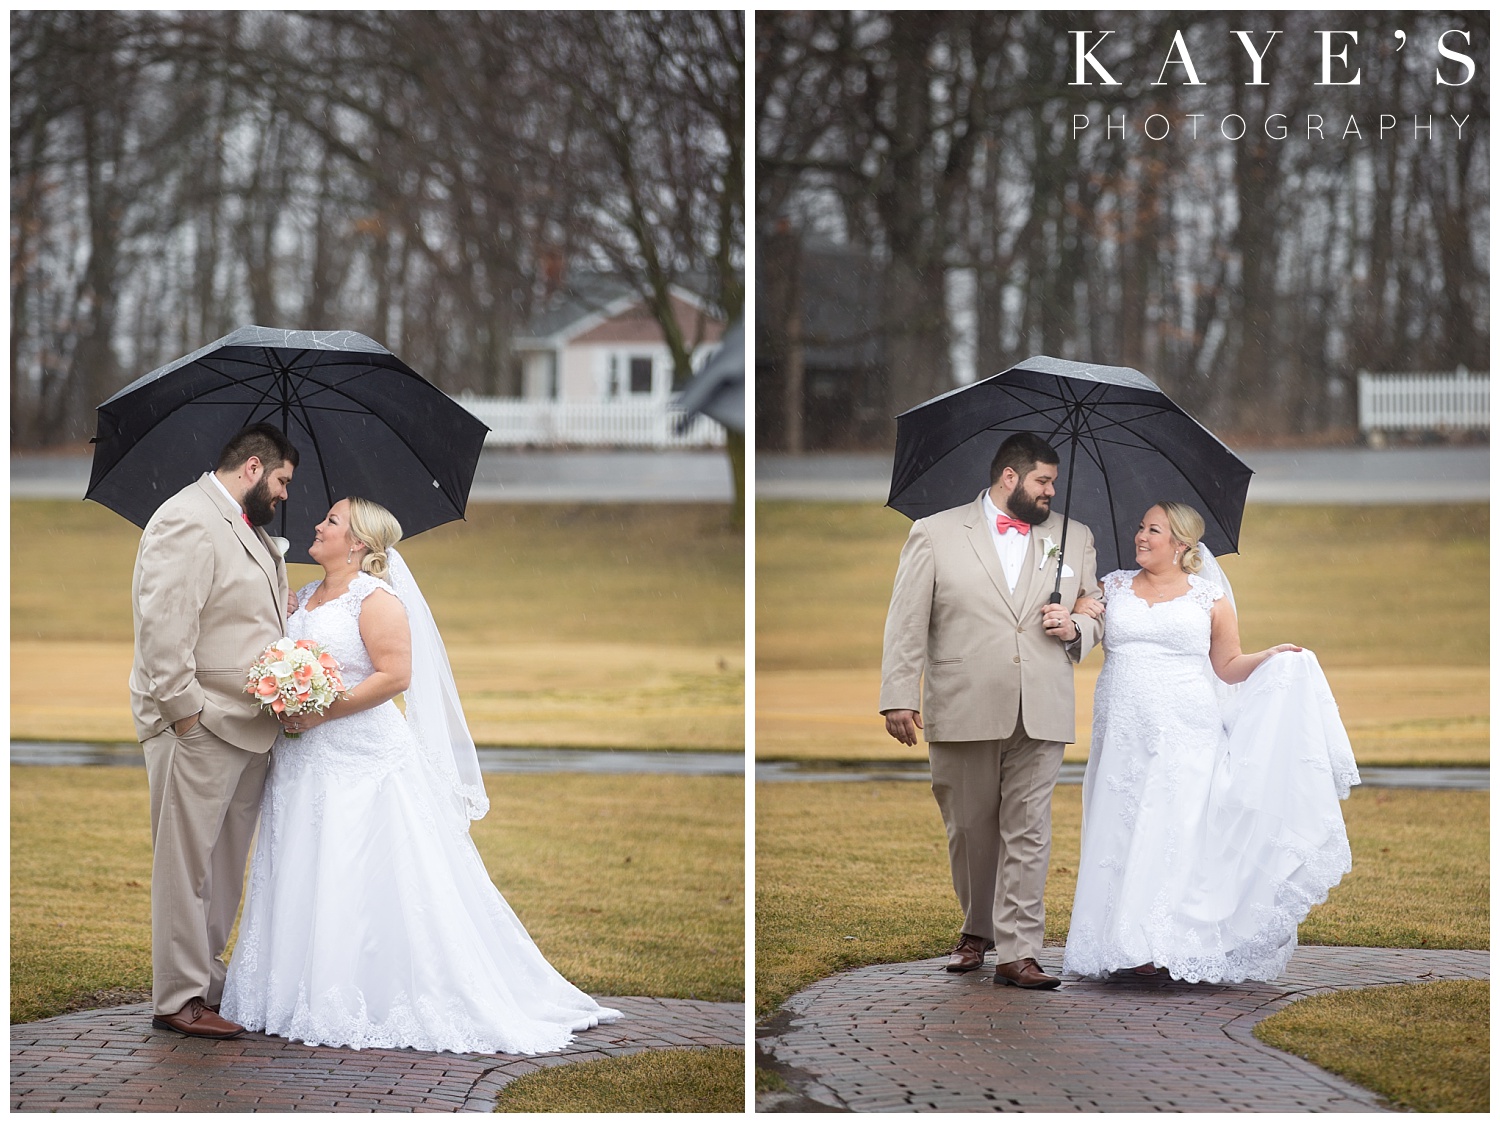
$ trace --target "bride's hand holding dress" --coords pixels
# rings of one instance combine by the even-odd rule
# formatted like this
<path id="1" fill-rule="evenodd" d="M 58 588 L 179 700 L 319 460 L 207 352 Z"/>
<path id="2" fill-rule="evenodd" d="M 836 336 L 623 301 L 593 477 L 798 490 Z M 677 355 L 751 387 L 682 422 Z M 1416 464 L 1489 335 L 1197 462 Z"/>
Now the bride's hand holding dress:
<path id="1" fill-rule="evenodd" d="M 1304 649 L 1292 643 L 1279 644 L 1259 652 L 1246 654 L 1242 652 L 1236 613 L 1228 598 L 1222 598 L 1214 602 L 1210 615 L 1211 628 L 1210 661 L 1216 676 L 1226 684 L 1235 685 L 1245 682 L 1257 668 L 1274 655 L 1286 652 L 1299 652 Z"/>

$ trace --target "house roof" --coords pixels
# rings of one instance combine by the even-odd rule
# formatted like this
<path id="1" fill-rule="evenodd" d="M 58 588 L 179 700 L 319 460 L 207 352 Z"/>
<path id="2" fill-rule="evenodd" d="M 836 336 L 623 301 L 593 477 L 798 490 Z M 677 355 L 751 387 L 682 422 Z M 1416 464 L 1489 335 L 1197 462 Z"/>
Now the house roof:
<path id="1" fill-rule="evenodd" d="M 637 291 L 620 277 L 608 274 L 581 273 L 541 304 L 523 335 L 516 337 L 515 346 L 526 348 L 552 348 L 561 346 L 644 302 Z M 673 285 L 671 289 L 673 296 L 700 311 L 706 312 L 717 324 L 722 322 L 705 297 L 685 286 Z"/>

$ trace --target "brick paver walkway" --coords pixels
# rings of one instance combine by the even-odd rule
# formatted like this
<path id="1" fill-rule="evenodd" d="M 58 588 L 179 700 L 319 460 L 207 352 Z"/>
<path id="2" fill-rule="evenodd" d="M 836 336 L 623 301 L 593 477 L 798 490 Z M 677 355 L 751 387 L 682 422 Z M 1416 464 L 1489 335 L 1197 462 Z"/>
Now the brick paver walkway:
<path id="1" fill-rule="evenodd" d="M 1105 981 L 1069 980 L 1051 993 L 993 986 L 991 967 L 962 976 L 945 973 L 942 959 L 857 969 L 823 980 L 794 996 L 772 1025 L 761 1029 L 758 1044 L 802 1095 L 833 1108 L 860 1111 L 1381 1111 L 1379 1097 L 1298 1058 L 1263 1045 L 1250 1034 L 1254 1024 L 1296 998 L 1337 989 L 1489 976 L 1489 952 L 1307 947 L 1297 949 L 1287 975 L 1274 983 L 1223 985 L 1177 983 L 1166 976 L 1117 976 Z M 1047 948 L 1040 961 L 1051 974 L 1060 972 L 1062 948 Z"/>
<path id="2" fill-rule="evenodd" d="M 212 1042 L 151 1028 L 149 1005 L 120 1006 L 11 1026 L 11 1106 L 13 1111 L 492 1111 L 497 1091 L 518 1076 L 549 1066 L 656 1049 L 746 1045 L 745 1005 L 640 997 L 600 998 L 600 1003 L 622 1010 L 626 1019 L 581 1033 L 564 1052 L 533 1057 L 308 1047 L 252 1032 L 232 1041 Z"/>

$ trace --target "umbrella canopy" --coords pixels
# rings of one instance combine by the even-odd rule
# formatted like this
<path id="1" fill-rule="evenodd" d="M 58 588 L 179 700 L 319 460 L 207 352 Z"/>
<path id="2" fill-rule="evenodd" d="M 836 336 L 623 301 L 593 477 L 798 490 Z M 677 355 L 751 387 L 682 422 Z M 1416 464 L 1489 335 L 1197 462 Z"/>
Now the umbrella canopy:
<path id="1" fill-rule="evenodd" d="M 685 387 L 676 406 L 683 413 L 676 425 L 677 433 L 683 433 L 699 413 L 705 414 L 732 432 L 743 433 L 745 428 L 745 345 L 743 320 L 738 320 L 727 330 L 718 347 L 701 369 Z"/>
<path id="2" fill-rule="evenodd" d="M 282 428 L 301 458 L 288 493 L 268 531 L 291 541 L 287 561 L 306 562 L 314 529 L 334 502 L 353 493 L 382 504 L 399 519 L 406 537 L 462 517 L 488 427 L 379 344 L 357 332 L 284 330 L 249 326 L 141 377 L 97 407 L 98 421 L 90 484 L 85 495 L 143 527 L 163 501 L 214 466 L 224 444 L 245 425 L 265 421 Z"/>
<path id="3" fill-rule="evenodd" d="M 1059 452 L 1058 509 L 1089 526 L 1094 533 L 1100 574 L 1133 565 L 1133 538 L 1143 513 L 1161 500 L 1186 502 L 1204 515 L 1204 541 L 1214 553 L 1237 552 L 1240 523 L 1252 470 L 1217 438 L 1167 397 L 1149 378 L 1133 368 L 1091 365 L 1038 355 L 996 375 L 936 397 L 898 416 L 895 461 L 888 505 L 915 519 L 972 501 L 989 483 L 989 466 L 1002 440 L 1017 432 L 1031 432 L 1048 441 Z"/>

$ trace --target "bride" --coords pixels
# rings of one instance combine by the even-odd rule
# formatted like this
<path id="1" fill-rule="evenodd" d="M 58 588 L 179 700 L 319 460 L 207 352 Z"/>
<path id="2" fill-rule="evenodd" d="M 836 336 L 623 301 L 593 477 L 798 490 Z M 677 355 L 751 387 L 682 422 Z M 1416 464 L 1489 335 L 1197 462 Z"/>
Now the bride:
<path id="1" fill-rule="evenodd" d="M 561 1049 L 575 1032 L 622 1017 L 570 984 L 548 963 L 491 881 L 468 832 L 468 822 L 488 811 L 488 801 L 441 640 L 427 605 L 395 545 L 402 533 L 393 515 L 371 502 L 352 496 L 333 505 L 308 551 L 326 575 L 298 591 L 287 635 L 323 642 L 342 665 L 346 693 L 323 715 L 282 716 L 285 732 L 274 745 L 244 912 L 223 995 L 221 1015 L 255 1030 L 314 1045 L 529 1054 Z M 405 691 L 406 717 L 391 699 Z"/>
<path id="2" fill-rule="evenodd" d="M 1350 868 L 1350 854 L 1339 802 L 1360 779 L 1330 691 L 1313 654 L 1291 644 L 1243 654 L 1229 582 L 1201 539 L 1204 520 L 1190 506 L 1167 501 L 1146 511 L 1135 538 L 1137 569 L 1112 572 L 1100 581 L 1105 603 L 1082 598 L 1073 611 L 1104 617 L 1104 665 L 1096 686 L 1092 744 L 1085 775 L 1083 828 L 1078 879 L 1063 970 L 1097 978 L 1125 968 L 1147 975 L 1162 967 L 1180 980 L 1220 982 L 1274 979 L 1284 971 L 1296 945 L 1297 926 Z"/>

